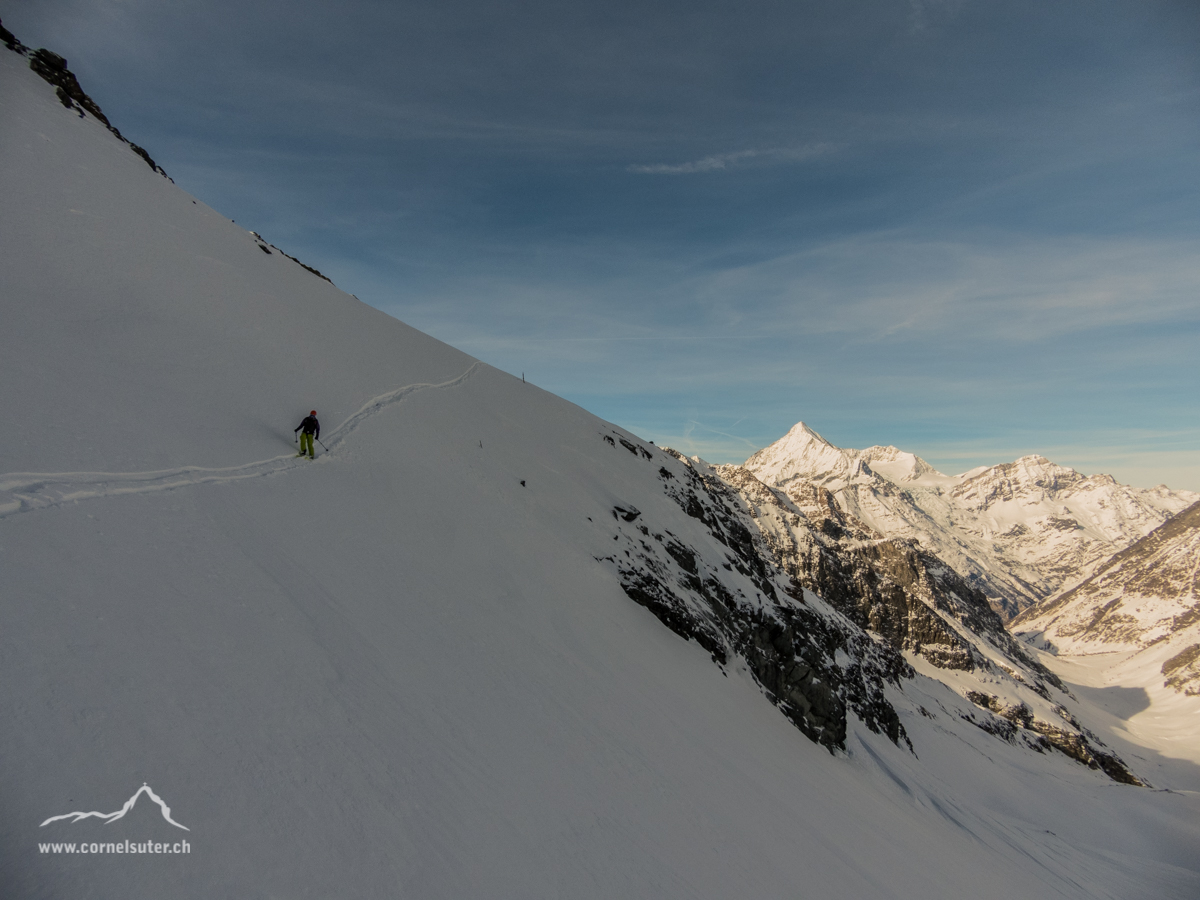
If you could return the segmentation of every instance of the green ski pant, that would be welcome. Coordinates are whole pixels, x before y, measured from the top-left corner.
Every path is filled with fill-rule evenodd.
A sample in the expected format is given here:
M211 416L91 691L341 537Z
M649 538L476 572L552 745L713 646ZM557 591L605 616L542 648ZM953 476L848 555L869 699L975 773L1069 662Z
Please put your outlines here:
M313 435L310 433L301 433L300 438L300 455L307 455L311 458L315 458Z

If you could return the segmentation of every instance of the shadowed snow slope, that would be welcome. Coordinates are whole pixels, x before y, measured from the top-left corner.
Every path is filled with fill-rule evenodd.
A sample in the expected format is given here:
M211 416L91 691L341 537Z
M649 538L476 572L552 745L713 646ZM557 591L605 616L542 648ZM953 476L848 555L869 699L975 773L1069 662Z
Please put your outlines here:
M1056 753L1032 754L962 722L958 694L925 677L888 690L917 754L851 721L844 749L830 754L780 715L737 659L724 668L629 599L603 555L614 553L614 506L669 524L681 543L710 553L713 538L662 491L658 469L683 464L655 448L633 454L604 436L636 440L571 404L484 365L348 297L176 188L95 121L61 105L20 54L0 48L1 403L10 438L0 448L0 560L4 566L0 672L7 702L0 737L0 894L6 897L503 897L1194 898L1199 892L1197 795L1120 785ZM41 822L69 810L115 810L146 781L188 828L189 854L125 857L39 852L39 842L180 841L153 804L139 804L119 821ZM330 450L315 462L293 459L292 427L315 406Z

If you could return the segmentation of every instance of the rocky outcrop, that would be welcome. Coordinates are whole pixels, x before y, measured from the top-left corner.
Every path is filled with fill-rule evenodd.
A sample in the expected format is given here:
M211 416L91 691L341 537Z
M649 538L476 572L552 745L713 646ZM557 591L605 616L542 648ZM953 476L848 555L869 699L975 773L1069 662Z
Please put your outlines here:
M1166 679L1165 685L1190 696L1200 696L1200 644L1192 644L1163 663L1161 667L1161 673Z
M1105 747L1095 735L1081 728L1065 707L1056 707L1056 712L1071 725L1069 729L1035 717L1033 711L1027 704L1007 702L996 696L978 691L969 691L966 696L978 706L993 713L1012 727L1006 728L986 719L981 722L972 717L966 719L989 733L1000 735L1013 744L1022 736L1026 745L1040 752L1053 748L1092 769L1101 770L1116 782L1144 787L1144 782L1137 778L1117 755Z
M831 750L845 749L848 714L856 715L866 726L898 743L909 741L895 709L887 699L885 687L912 675L912 669L894 649L872 638L765 558L722 485L714 490L689 461L675 454L634 444L631 452L640 460L656 464L663 493L675 503L679 515L699 526L707 547L684 539L680 522L659 521L625 503L612 508L614 552L597 559L613 567L627 596L646 608L675 633L702 646L720 666L744 665L769 699L807 737ZM604 437L615 449L629 449L630 439L617 435Z
M740 494L768 552L777 565L805 587L822 596L861 627L884 638L894 648L918 654L939 667L972 671L978 667L991 671L995 667L977 645L982 638L1029 675L1029 683L1045 694L1045 683L1062 687L1056 676L1032 659L1009 633L984 596L957 573L912 540L882 538L843 510L832 492L810 483L794 484L788 494L768 486L742 466L716 466L713 471Z
M29 52L29 48L18 40L13 33L7 30L0 21L0 42L3 42L8 50L16 52L26 57Z
M109 120L95 101L83 91L76 76L69 70L66 59L47 49L31 50L0 24L0 40L7 49L29 59L29 68L54 88L57 98L66 108L74 110L82 117L89 115L99 122L148 164L151 169L169 180L173 181L142 147L129 141ZM315 268L304 263L295 257L267 243L256 232L251 232L260 250L269 255L273 249L314 275L332 284L331 279Z

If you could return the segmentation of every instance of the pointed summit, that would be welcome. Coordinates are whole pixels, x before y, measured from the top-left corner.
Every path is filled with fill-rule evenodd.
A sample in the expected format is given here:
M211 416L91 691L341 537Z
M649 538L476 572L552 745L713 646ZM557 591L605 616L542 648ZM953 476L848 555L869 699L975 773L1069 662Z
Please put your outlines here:
M791 428L783 440L791 439L794 441L807 441L814 440L828 446L834 446L817 432L801 420Z
M839 449L802 421L796 424L781 438L772 444L754 454L750 459L779 458L786 456L797 456L812 452L811 447Z
M846 451L833 445L802 421L791 428L784 437L753 455L745 462L745 467L763 480L778 486L799 478L820 483L832 479L844 479L852 476L852 451Z

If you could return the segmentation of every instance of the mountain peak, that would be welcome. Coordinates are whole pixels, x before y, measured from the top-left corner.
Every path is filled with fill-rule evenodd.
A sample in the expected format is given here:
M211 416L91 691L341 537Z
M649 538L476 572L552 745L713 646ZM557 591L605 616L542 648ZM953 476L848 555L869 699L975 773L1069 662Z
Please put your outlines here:
M761 478L770 479L777 484L798 478L809 479L820 479L830 477L847 477L851 475L853 452L840 449L829 442L802 421L791 428L785 436L754 454L745 462L745 467Z
M760 477L778 484L798 478L823 483L883 479L895 482L911 482L930 476L940 479L947 478L916 455L892 446L875 446L862 450L844 449L833 445L801 420L784 437L750 457L744 465Z
M964 495L980 489L990 492L993 484L1002 482L1010 485L1010 490L1022 490L1033 488L1053 492L1074 486L1089 479L1073 469L1062 466L1038 454L1031 454L1018 458L1012 462L976 469L963 476L958 492ZM1108 476L1099 476L1097 483L1116 483Z
M835 449L839 449L804 422L800 420L782 438L770 446L775 447L794 449L812 444Z
M1073 471L1067 467L1060 466L1047 458L1039 454L1030 454L1017 458L1012 464L1012 466L1026 468L1040 468Z

